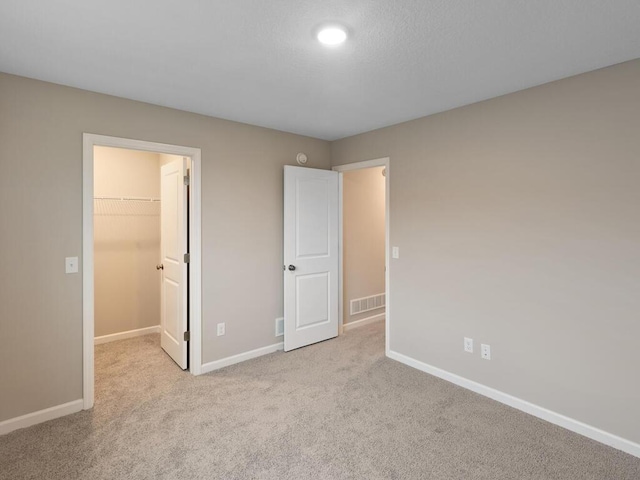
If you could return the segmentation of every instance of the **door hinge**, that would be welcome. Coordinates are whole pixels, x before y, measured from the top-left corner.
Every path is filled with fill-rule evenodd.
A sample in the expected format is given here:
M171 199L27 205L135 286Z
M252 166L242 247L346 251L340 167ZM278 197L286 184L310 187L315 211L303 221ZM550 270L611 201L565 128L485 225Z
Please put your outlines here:
M190 184L190 176L188 175L186 175L183 177L184 185L189 186Z
M184 331L184 341L190 341L190 331L186 331L185 333Z
M189 253L185 253L184 256L184 263L190 263L190 255Z

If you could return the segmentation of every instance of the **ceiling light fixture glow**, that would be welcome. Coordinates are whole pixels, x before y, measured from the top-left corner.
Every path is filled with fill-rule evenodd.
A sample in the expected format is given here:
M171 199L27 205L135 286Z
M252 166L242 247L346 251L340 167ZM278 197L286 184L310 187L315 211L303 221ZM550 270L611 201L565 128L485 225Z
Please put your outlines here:
M345 41L347 37L347 32L343 27L335 26L328 26L330 27L325 27L320 30L317 35L317 39L323 44L331 46L339 45Z

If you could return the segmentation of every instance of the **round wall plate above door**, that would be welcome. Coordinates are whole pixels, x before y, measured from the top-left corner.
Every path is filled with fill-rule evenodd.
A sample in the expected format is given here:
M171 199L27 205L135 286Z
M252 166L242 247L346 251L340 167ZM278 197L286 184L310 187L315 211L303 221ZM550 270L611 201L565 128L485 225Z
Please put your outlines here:
M301 152L302 153L298 153L296 157L296 160L299 165L304 165L307 163L308 159L307 155Z

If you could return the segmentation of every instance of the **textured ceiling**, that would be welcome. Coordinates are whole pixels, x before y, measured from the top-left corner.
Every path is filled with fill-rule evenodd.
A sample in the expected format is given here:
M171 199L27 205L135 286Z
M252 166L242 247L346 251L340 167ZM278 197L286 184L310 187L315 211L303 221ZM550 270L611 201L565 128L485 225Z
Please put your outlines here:
M257 125L332 140L486 99L557 79L640 57L640 0L210 0L0 0L0 71ZM348 27L351 39L339 48L322 47L313 37L314 28L327 21L337 21Z

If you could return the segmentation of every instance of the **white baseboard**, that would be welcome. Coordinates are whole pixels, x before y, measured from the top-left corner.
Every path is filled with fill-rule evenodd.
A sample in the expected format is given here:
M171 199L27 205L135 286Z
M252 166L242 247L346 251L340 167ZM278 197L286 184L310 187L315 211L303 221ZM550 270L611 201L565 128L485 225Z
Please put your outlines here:
M27 414L0 422L0 435L6 434L18 429L24 428L47 421L81 411L83 407L83 399L73 401Z
M640 457L640 445L631 441L555 412L492 388L438 368L393 351L389 351L387 357L472 391L559 426L637 457Z
M385 320L386 316L386 313L382 313L355 321L343 324L343 331L347 331L356 328L378 321Z
M201 373L203 374L258 357L264 355L276 352L284 349L284 342L279 343L249 351L211 362L203 364L201 368Z
M107 335L96 337L94 339L94 344L96 345L122 340L155 333L160 333L160 325L149 327L139 329L122 332L114 334Z

